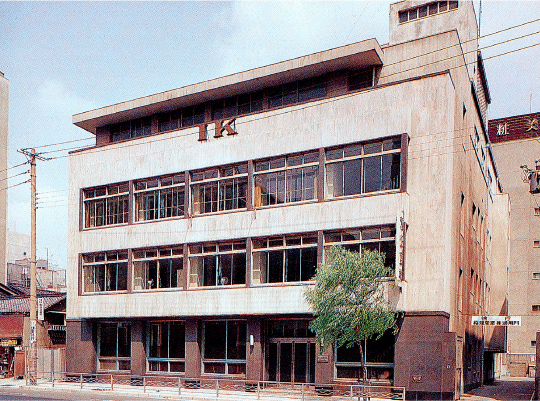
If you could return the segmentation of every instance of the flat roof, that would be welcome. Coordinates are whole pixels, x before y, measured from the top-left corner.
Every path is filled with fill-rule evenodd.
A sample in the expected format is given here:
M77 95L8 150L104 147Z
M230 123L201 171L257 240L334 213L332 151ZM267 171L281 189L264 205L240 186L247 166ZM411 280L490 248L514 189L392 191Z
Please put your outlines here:
M383 51L375 38L281 62L258 68L190 85L160 93L112 105L73 115L72 120L73 124L85 130L95 134L98 127L180 108L222 98L259 90L263 88L297 80L307 78L342 69L359 69L375 65L383 65Z

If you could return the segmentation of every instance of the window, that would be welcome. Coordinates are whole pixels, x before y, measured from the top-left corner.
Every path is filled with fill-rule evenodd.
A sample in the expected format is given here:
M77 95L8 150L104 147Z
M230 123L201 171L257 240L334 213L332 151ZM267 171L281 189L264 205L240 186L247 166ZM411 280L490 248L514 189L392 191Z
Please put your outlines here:
M534 210L534 215L536 216L540 216L540 207L535 207Z
M170 322L153 322L148 324L147 352L148 358L148 370L152 372L165 372L176 373L185 371L185 326L183 322L172 321Z
M376 250L385 255L385 265L395 271L396 250L395 239L396 231L394 227L388 226L380 227L357 229L351 229L328 232L324 233L325 249L329 249L332 245L341 245L347 250L360 253L364 250Z
M112 125L109 127L110 133L110 141L113 142L125 140L139 137L144 136L151 135L151 118L143 118L124 122Z
M391 331L387 331L381 338L375 341L371 339L364 341L362 345L365 358L365 365L367 369L367 379L374 380L393 380L394 362L394 352L395 336ZM360 362L359 349L357 343L354 346L348 349L344 346L338 348L335 352L336 379L356 379L363 376L363 373Z
M190 262L191 286L211 286L224 285L245 284L246 274L246 241L237 241L225 243L210 243L190 245Z
M253 241L253 278L255 282L264 283L276 283L306 281L311 280L315 274L317 266L317 234L304 234L302 235L280 236L259 239Z
M288 84L282 85L269 89L268 107L273 108L310 100L325 97L327 93L327 80L326 75L322 77L317 77L301 81L296 81Z
M246 323L242 321L220 321L212 322L206 321L203 326L203 358L202 358L204 373L238 375L245 375L246 371L246 340L247 334L246 327Z
M248 185L247 178L247 163L221 168L215 168L193 173L191 186L192 204L193 215L221 211L239 209L247 207L247 191Z
M309 321L305 320L277 320L273 321L268 321L268 338L315 338L315 334L309 327Z
M531 343L531 347L536 347L536 340L532 340Z
M131 369L130 359L131 355L131 336L130 325L126 323L100 323L97 328L97 338L98 370L117 371L115 370L124 371Z
M122 291L127 289L127 271L128 265L127 261L128 257L127 251L114 251L83 255L83 270L84 292L95 292Z
M532 311L535 312L540 312L540 305L532 305Z
M540 247L540 240L534 240L533 243L533 247Z
M183 266L183 246L176 247L158 248L139 250L133 250L134 288L136 290L171 288L181 287L181 277Z
M254 204L256 207L261 206L272 205L316 199L318 180L318 151L304 154L282 157L256 162L254 175L255 185Z
M400 189L400 156L401 138L396 138L372 143L348 145L343 147L326 150L326 199L342 196L396 189Z
M184 216L184 201L185 195L184 174L177 174L177 175L165 177L142 180L135 183L135 217L137 221L142 221L166 218Z
M234 116L262 110L263 108L263 92L255 92L223 99L213 102L212 107L212 117L214 120L218 120Z
M371 87L374 85L374 68L367 68L360 70L354 71L350 71L348 77L348 87L349 91Z
M203 104L163 113L158 116L158 131L163 132L191 126L204 123L205 117L205 108Z
M96 227L126 223L128 222L129 202L129 183L121 183L84 190L84 205L85 221L84 228Z
M409 21L428 16L435 15L435 14L458 8L458 1L439 1L411 9L398 12L399 18L399 23L403 23Z
M532 279L536 280L540 280L540 272L533 272L532 275Z

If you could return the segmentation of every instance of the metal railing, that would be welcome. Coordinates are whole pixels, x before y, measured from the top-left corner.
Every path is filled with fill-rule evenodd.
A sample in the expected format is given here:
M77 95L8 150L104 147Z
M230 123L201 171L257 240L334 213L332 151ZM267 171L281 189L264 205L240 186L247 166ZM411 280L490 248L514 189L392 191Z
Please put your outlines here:
M171 395L190 396L194 398L211 397L227 399L232 397L239 392L244 393L243 398L253 400L274 400L278 399L303 401L320 399L336 400L405 400L405 387L359 384L355 385L335 383L331 384L298 383L284 382L239 380L223 378L200 378L192 379L181 376L145 375L93 373L38 372L37 384L55 387L77 387L81 389L92 389L125 391L129 392L138 391L145 393L158 393Z

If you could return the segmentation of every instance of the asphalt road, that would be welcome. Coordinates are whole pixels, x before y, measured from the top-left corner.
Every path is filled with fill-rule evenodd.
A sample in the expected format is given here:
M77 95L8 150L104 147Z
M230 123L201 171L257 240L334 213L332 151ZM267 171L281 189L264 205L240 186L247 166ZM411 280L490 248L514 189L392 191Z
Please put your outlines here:
M30 390L23 388L0 388L0 401L30 401L34 400L53 401L132 401L134 397L118 395L101 395L97 392L77 391L76 392L70 391L64 392L61 390L53 390L55 391L35 389ZM138 397L135 399L143 401L148 400L163 401L163 399L147 397Z

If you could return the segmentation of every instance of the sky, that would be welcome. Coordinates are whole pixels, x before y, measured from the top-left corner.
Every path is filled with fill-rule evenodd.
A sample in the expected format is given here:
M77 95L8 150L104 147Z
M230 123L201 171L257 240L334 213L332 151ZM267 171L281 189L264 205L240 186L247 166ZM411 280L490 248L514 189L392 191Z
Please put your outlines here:
M381 45L388 42L389 1L317 2L313 1L163 2L82 2L10 2L0 1L0 70L9 81L9 168L27 161L18 149L35 147L38 152L47 152L92 144L91 140L46 147L52 144L92 138L92 134L72 125L72 115L78 113L332 48L374 37ZM480 19L481 46L492 100L489 111L490 119L540 111L540 46L505 54L501 54L540 43L540 21L494 35L501 30L540 19L540 1L485 1L474 1L477 15ZM56 159L37 162L37 255L65 268L67 259L67 212L68 164L67 151L42 154ZM30 235L30 186L25 184L9 188L8 229ZM11 187L30 178L25 174L8 180ZM27 165L9 170L9 176L23 173L28 169ZM534 35L499 45L495 44L529 34Z

